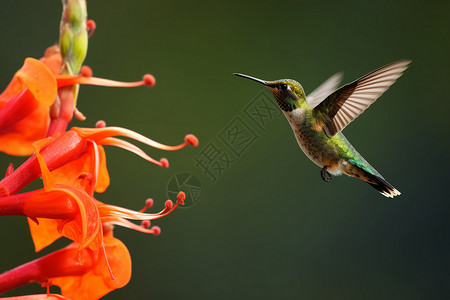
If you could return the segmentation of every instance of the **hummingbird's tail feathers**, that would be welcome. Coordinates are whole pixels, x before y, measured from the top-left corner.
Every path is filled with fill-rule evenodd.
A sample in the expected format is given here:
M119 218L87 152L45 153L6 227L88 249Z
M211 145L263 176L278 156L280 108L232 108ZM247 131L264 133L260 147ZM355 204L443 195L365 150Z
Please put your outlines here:
M383 178L379 176L371 174L367 172L366 173L367 177L370 179L365 181L368 183L377 190L383 195L387 197L392 198L401 194L401 193Z
M342 164L342 172L349 176L357 178L365 181L377 190L383 195L387 197L392 198L401 194L401 193L383 178L368 162L364 160L361 156L358 160L350 159L347 164Z

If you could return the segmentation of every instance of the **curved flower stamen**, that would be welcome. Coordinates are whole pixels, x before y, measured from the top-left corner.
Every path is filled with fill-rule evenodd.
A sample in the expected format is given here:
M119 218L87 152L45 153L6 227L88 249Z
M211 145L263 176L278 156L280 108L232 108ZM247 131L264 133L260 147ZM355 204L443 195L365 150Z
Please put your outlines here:
M156 226L150 228L150 220L161 218L171 213L179 204L184 205L184 201L186 197L185 192L180 192L177 197L177 201L174 206L172 200L166 200L165 207L160 213L152 214L144 213L145 209L151 206L153 201L152 199L148 199L143 210L139 211L135 211L116 206L103 204L104 203L97 203L101 219L103 224L111 224L121 226L141 232L150 234L159 235L161 231L160 227ZM128 219L143 221L141 225L138 225L129 221Z
M58 75L55 77L57 84L58 88L75 85L77 84L90 85L102 86L109 87L136 87L145 85L151 87L155 85L156 81L153 75L149 74L144 74L142 81L130 82L124 82L101 78L88 76L81 76L85 74L80 75Z
M128 129L119 127L92 128L87 128L73 127L70 129L77 132L80 136L92 139L96 141L100 144L103 139L108 137L119 136L127 137L135 140L152 147L163 150L169 151L173 151L181 149L188 145L194 146L198 146L198 139L194 135L190 134L185 136L185 142L179 145L175 146L170 146L156 142L140 134Z
M136 154L137 155L146 160L162 167L168 168L168 161L164 158L160 159L160 161L158 161L149 156L142 150L138 147L126 141L111 137L107 138L105 138L101 140L101 144L103 145L107 145L114 146L124 149Z
M108 224L116 225L134 230L140 232L148 234L152 234L156 236L160 234L161 230L159 226L153 226L150 228L138 225L127 220L123 218L113 217L109 217L101 220Z
M149 208L153 206L154 202L155 201L151 198L150 198L145 201L145 205L144 208L143 208L138 212L142 212L142 213L146 211Z
M141 221L146 220L154 220L165 216L171 213L179 204L184 205L184 201L186 197L184 192L179 192L177 197L177 201L174 205L170 199L166 201L164 209L158 213L154 214L150 214L136 211L112 205L108 205L101 203L97 204L99 212L101 218L104 223L114 220L109 218L119 218L137 220Z
M0 195L5 195L9 193L14 194L26 185L40 176L44 175L44 184L47 179L46 187L51 188L51 178L47 175L46 166L49 172L53 172L60 168L66 167L65 172L57 172L59 176L66 177L65 173L72 174L75 169L79 171L74 178L79 178L78 175L84 172L91 172L92 168L86 163L87 159L97 160L95 155L86 155L89 151L90 146L94 141L97 146L99 152L100 162L100 169L98 175L97 187L95 187L95 191L100 192L104 191L109 184L109 177L107 172L105 155L101 145L112 145L120 147L130 151L162 167L168 167L168 161L164 158L159 161L154 160L137 147L127 142L112 137L116 135L128 137L159 149L171 151L180 149L188 145L197 146L198 142L197 138L192 135L186 135L185 142L177 146L168 146L154 141L133 131L124 128L116 127L110 127L90 129L74 127L70 130L59 135L38 141L34 143L36 147L36 153L29 158L26 162L8 176L4 178L0 181ZM73 184L67 180L58 183ZM74 164L70 167L69 168L69 164Z

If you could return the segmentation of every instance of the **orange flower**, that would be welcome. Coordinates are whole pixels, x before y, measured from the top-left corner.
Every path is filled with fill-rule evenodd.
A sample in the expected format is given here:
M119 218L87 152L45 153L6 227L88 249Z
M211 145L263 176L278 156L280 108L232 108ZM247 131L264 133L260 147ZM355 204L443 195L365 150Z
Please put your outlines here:
M37 252L38 250L63 235L77 242L63 249L4 273L0 275L0 293L31 282L37 282L43 284L60 286L64 296L75 299L96 299L111 291L127 284L131 275L131 260L125 246L112 236L113 225L119 225L143 232L158 235L161 229L156 226L149 228L150 221L164 216L170 213L180 204L184 204L185 194L181 191L174 206L171 200L166 201L165 208L157 214L148 214L143 212L153 204L153 200L148 200L145 207L139 212L99 202L82 190L73 187L63 186L58 186L50 191L40 190L12 196L0 197L0 215L23 215L30 218L30 228ZM141 226L128 221L130 219L143 221Z
M53 285L57 285L61 288L61 292L63 296L73 299L97 299L115 289L125 286L129 281L131 277L131 259L128 251L125 245L119 240L113 237L112 230L108 230L103 237L105 247L104 252L85 248L80 251L78 245L74 243L62 249L32 261L0 275L0 293L32 282L36 282L46 286Z
M14 76L12 80L6 89L0 96L0 151L13 155L27 155L33 152L32 142L45 137L49 123L49 109L55 100L57 93L57 84L55 78L50 70L42 63L37 60L31 58L27 58L23 66Z
M0 183L4 195L0 197L0 215L23 215L29 217L30 229L37 252L62 236L69 238L78 243L80 248L89 247L95 249L102 247L101 232L101 223L109 222L152 234L159 232L159 228L147 229L127 221L126 219L149 221L166 215L172 211L178 204L183 202L184 197L180 196L175 207L171 201L167 201L165 209L158 214L152 215L103 204L93 197L94 191L103 192L109 184L109 178L106 166L106 158L101 144L118 146L133 152L147 160L168 168L168 162L165 158L158 161L151 158L140 149L133 144L113 137L119 135L128 137L160 149L171 150L179 150L188 144L196 146L199 141L192 135L187 135L184 143L177 146L169 146L160 144L132 131L123 128L113 127L91 129L76 128L52 138L48 138L35 143L36 153L18 169L5 177ZM33 179L42 175L45 189L32 192L10 196Z
M79 243L81 248L85 247L89 244L98 249L101 245L101 240L96 238L100 230L99 214L95 204L85 192L66 186L61 186L47 192L43 189L22 194L4 197L0 197L0 215L17 215L28 216L32 235L34 238L33 229L39 226L40 239L34 239L36 251L39 251L63 235Z
M93 197L94 191L103 192L109 184L109 176L106 167L106 159L102 145L114 145L128 150L147 160L164 167L168 167L168 162L165 158L157 162L139 148L128 142L116 138L115 136L125 136L157 148L171 151L180 149L189 144L196 146L199 141L192 135L187 135L184 143L177 146L169 146L158 143L132 131L123 128L113 127L91 129L74 128L55 137L48 138L35 143L36 151L34 155L14 172L9 168L6 176L0 183L0 215L23 215L29 218L30 231L37 251L47 246L62 236L66 237L78 243L80 249L88 247L96 251L103 246L102 233L102 223L109 223L123 226L147 233L159 234L159 227L148 228L150 225L149 221L169 214L180 203L184 201L184 192L180 196L175 206L169 199L162 211L156 214L144 214L145 209L138 212L115 206L103 204ZM44 183L44 189L16 195L12 195L38 176L42 176ZM143 221L143 226L137 225L127 220L136 220Z
M25 59L23 67L16 73L8 86L0 96L0 151L13 155L29 155L34 151L33 142L66 130L67 125L76 111L75 105L76 99L74 90L65 88L79 84L99 85L113 87L132 87L144 85L151 86L155 84L154 76L147 74L141 81L128 83L92 77L92 71L86 67L82 68L81 76L59 75L61 67L61 59L58 48L52 47L46 51L46 56L40 60L29 58Z
M146 233L158 235L160 231L159 227L150 227L149 221L160 218L169 214L180 204L184 205L185 194L180 192L175 206L171 200L167 200L164 208L161 212L154 214L143 213L151 205L146 205L145 209L139 212L112 205L104 204L82 190L74 187L57 185L53 190L47 192L40 190L22 195L18 195L6 197L1 197L0 214L6 215L6 213L27 216L29 220L30 231L34 242L36 251L39 251L62 236L66 237L78 243L80 248L88 247L92 249L97 250L102 247L102 224L107 223L118 225ZM144 221L144 226L140 226L127 220ZM9 204L15 201L15 207Z
M185 194L180 191L175 204L168 199L160 212L152 214L145 211L154 204L149 198L141 211L135 211L117 206L105 204L95 199L94 192L104 192L110 183L104 146L110 145L122 148L162 167L168 167L168 161L164 158L156 161L137 146L117 137L126 137L156 148L169 151L177 150L189 145L198 146L198 139L192 135L186 135L184 143L176 146L163 145L128 129L117 127L107 127L103 121L99 121L95 129L79 128L75 127L67 131L67 126L74 116L81 120L86 119L76 108L79 85L84 84L117 87L153 86L156 82L152 75L146 74L141 81L127 83L92 77L92 69L82 65L87 49L87 38L95 31L95 22L87 21L86 0L63 1L64 10L60 26L60 46L49 47L41 60L27 58L4 92L0 94L0 151L13 155L33 155L15 170L11 163L7 169L6 176L0 182L0 216L15 215L27 217L35 249L39 251L61 237L65 237L73 241L69 246L6 272L0 275L0 293L33 282L39 283L47 288L47 295L35 295L15 297L17 299L97 299L110 292L127 284L131 276L131 260L128 250L121 241L113 237L113 227L117 225L157 236L161 231L158 226L150 226L150 222L171 213L179 204L184 204ZM41 176L45 186L41 189L17 194L22 188ZM61 287L61 295L49 294L49 288L52 284Z
M198 146L198 139L190 134L185 137L185 142L177 146L169 146L161 144L130 130L118 127L111 127L90 129L74 127L70 130L53 137L35 142L36 152L17 169L0 181L0 196L14 194L36 178L43 176L45 187L49 190L56 182L69 185L82 186L90 193L94 191L103 192L109 184L109 178L103 149L100 145L110 145L119 147L134 153L147 160L163 167L168 167L168 161L164 158L158 161L150 157L138 147L126 141L120 140L114 136L122 136L130 138L159 149L170 151L178 150L188 145ZM47 176L52 170L53 176Z

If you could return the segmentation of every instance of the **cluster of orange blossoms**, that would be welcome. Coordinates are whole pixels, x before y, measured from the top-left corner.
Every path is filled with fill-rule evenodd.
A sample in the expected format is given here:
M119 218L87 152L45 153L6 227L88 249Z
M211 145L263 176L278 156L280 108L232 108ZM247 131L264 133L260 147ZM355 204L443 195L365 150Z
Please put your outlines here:
M163 167L168 167L167 159L155 160L135 145L117 137L127 137L155 148L171 151L180 149L187 145L197 146L198 140L194 135L186 135L184 143L177 146L166 146L130 130L117 127L107 127L103 121L98 122L96 128L73 128L66 130L73 116L83 119L83 115L75 107L78 84L126 87L145 85L153 87L155 80L152 75L145 75L141 82L125 83L92 77L92 73L88 67L82 67L79 75L63 75L64 59L59 46L51 46L46 52L44 57L39 60L28 57L0 97L0 151L12 155L32 155L15 171L11 164L7 169L6 175L0 182L0 216L14 215L27 217L35 249L39 251L63 236L74 242L64 248L6 272L0 275L0 293L33 282L39 283L47 287L54 285L61 287L61 295L46 295L23 296L23 299L58 298L85 299L97 299L110 292L127 284L131 276L131 258L125 245L113 235L113 226L118 225L156 235L160 233L159 227L150 225L150 221L164 216L173 211L178 204L183 204L185 197L183 192L179 193L177 203L167 200L163 210L155 214L144 213L153 204L153 200L148 199L144 208L139 212L103 203L94 198L94 193L103 193L110 184L104 146L116 146L130 151L151 162ZM18 193L23 187L42 176L43 188L25 193ZM89 21L88 27L93 28L93 23ZM142 221L139 225L132 221Z

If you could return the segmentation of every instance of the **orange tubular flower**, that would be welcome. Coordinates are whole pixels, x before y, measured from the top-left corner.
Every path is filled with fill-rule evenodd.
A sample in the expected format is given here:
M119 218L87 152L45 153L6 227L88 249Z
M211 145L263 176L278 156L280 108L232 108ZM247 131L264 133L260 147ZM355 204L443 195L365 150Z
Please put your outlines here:
M190 134L185 137L185 142L177 146L169 146L161 144L130 130L118 127L94 128L93 129L75 128L54 137L48 138L35 143L36 153L17 169L0 181L0 196L14 194L26 185L40 176L47 182L46 188L51 188L54 183L51 177L45 175L46 170L54 171L65 166L65 168L54 173L59 183L72 185L82 179L91 179L84 184L89 185L89 193L94 189L98 192L104 191L109 184L109 180L102 145L111 145L126 149L153 163L163 167L168 167L168 161L164 158L158 161L150 157L138 147L126 141L114 137L122 136L131 138L153 147L169 151L179 150L187 145L198 146L198 139Z
M129 281L131 277L131 259L128 251L125 245L119 240L113 237L112 230L107 230L103 238L104 239L106 256L101 252L86 248L79 250L79 246L75 243L68 246L62 249L32 261L0 275L0 293L32 282L36 282L46 286L51 285L59 285L63 295L71 299L97 299L115 289L125 286ZM114 279L110 276L114 273Z
M0 96L0 151L13 155L29 155L34 151L33 142L65 130L73 115L76 110L73 90L65 90L61 88L79 84L98 85L113 87L134 87L143 85L152 86L156 83L152 75L146 74L141 81L128 83L92 77L92 71L85 66L82 70L81 75L76 76L59 74L61 67L61 59L58 48L52 47L47 50L45 57L41 61L31 58L27 58L23 66L14 76L7 88ZM60 97L56 96L60 90Z
M37 60L31 58L27 58L23 66L14 76L12 80L6 89L0 96L0 151L13 155L27 155L32 153L34 149L32 143L37 140L45 137L49 123L49 109L55 100L57 93L57 84L55 78L50 70L42 63Z
M161 217L169 213L180 203L184 201L184 192L174 208L172 201L166 201L166 208L161 212L155 215L135 212L118 207L103 204L93 198L94 191L103 192L109 184L109 180L103 148L97 144L115 145L129 150L154 163L167 167L167 160L156 161L148 156L140 149L132 144L113 137L115 135L120 135L136 139L148 145L167 150L175 150L180 149L188 144L197 145L198 141L191 135L187 135L183 144L176 146L170 146L162 145L132 131L123 128L109 127L93 129L74 128L55 138L49 138L36 143L35 160L29 159L40 167L33 173L41 175L46 189L17 195L0 197L0 215L23 215L29 217L30 229L37 252L62 236L69 238L76 242L83 248L88 246L93 249L99 249L102 245L101 223L110 222L148 233L157 233L158 228L144 229L126 220L130 219L148 221ZM22 168L25 164L25 174L30 174L29 170L34 170L32 163L26 163L18 169L5 177L4 182L6 186L3 190L8 191L8 186L14 185L17 179L21 180L25 177L22 173Z
M101 225L107 223L118 225L146 233L158 235L160 231L159 227L150 227L150 221L168 215L180 204L184 205L185 194L180 191L175 206L171 200L167 200L164 208L161 212L154 214L143 213L152 205L148 205L139 212L116 206L104 204L79 188L57 184L51 191L40 190L11 196L0 197L0 215L19 215L28 217L31 235L37 252L41 250L62 236L66 237L78 243L80 249L88 247L96 251L103 246ZM143 221L143 225L139 226L127 220Z
M99 202L85 192L76 188L65 186L59 186L48 192L41 190L12 196L0 197L0 215L25 215L34 221L29 221L31 232L37 251L63 235L75 241L72 245L56 252L7 272L0 275L0 293L27 283L36 282L47 285L52 284L60 286L64 296L75 299L96 299L113 290L121 287L128 283L131 275L131 260L125 246L118 240L112 237L112 225L119 225L143 232L158 235L161 229L156 226L149 228L150 221L164 216L170 213L180 204L184 204L185 194L181 191L174 206L171 200L166 201L165 208L157 214L148 214L143 212L154 203L149 198L144 209L139 212ZM126 219L143 221L141 226L134 224Z
M198 142L194 135L187 135L184 143L177 146L168 146L158 143L132 131L116 127L90 129L75 128L56 137L35 142L36 152L31 158L15 171L6 176L1 183L3 195L0 199L0 215L23 215L29 217L30 229L37 252L62 236L69 238L78 243L80 248L89 247L96 250L102 247L101 233L101 223L109 222L149 233L159 233L159 228L146 229L130 222L125 219L149 221L163 216L171 212L178 204L183 202L185 196L180 196L176 205L170 201L166 201L166 209L155 215L135 212L118 207L102 204L93 198L94 191L103 192L109 184L109 179L104 151L100 144L113 145L126 149L133 152L147 160L164 167L168 167L168 162L165 158L158 161L151 158L140 149L133 144L113 137L118 135L131 138L160 149L169 150L179 150L188 144L196 146ZM8 192L13 194L32 179L42 175L45 189L33 192L11 196Z
M62 236L71 239L79 244L80 249L88 246L93 249L98 250L102 245L100 216L94 199L82 190L68 186L58 186L50 191L40 190L30 192L6 197L0 197L0 215L20 215L29 217L30 230L37 252Z

